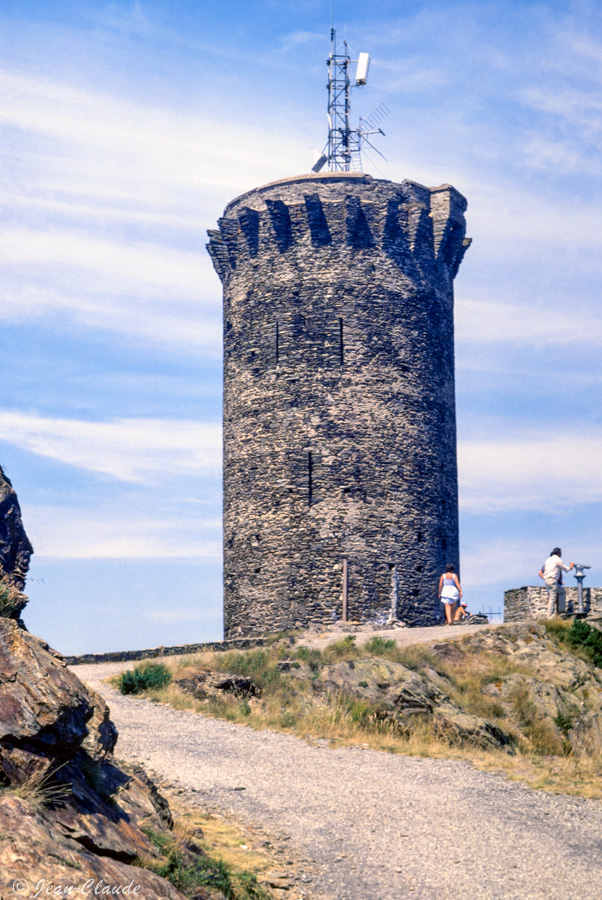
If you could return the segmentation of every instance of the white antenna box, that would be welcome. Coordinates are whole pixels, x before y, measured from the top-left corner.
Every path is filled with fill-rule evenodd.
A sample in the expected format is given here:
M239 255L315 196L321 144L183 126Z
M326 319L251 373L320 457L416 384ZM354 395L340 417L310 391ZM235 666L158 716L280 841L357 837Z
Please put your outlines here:
M368 74L370 63L370 55L367 53L360 53L358 60L356 74L356 86L364 86L367 82Z

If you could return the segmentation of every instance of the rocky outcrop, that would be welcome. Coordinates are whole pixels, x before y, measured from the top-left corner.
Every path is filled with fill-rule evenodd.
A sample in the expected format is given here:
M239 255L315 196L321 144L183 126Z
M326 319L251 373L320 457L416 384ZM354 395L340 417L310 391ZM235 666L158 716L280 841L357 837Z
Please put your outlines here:
M11 483L0 466L0 575L4 575L9 582L21 591L23 590L33 548L24 530L19 503Z
M460 640L432 644L425 649L425 657L411 668L386 657L359 657L322 666L318 674L291 658L278 662L279 671L311 682L314 692L335 694L365 702L369 715L394 723L401 732L409 733L420 723L450 744L502 749L512 753L519 747L541 753L592 757L602 753L602 670L551 639L543 625L531 624L478 631Z
M391 720L403 731L410 731L418 721L432 723L434 730L451 743L488 747L497 747L511 750L514 742L512 735L492 722L464 711L454 704L445 689L451 689L451 684L428 666L420 672L412 671L401 664L386 659L368 658L343 662L326 667L319 676L319 682L325 690L369 701L374 707L381 718Z
M338 692L367 700L378 706L384 711L395 713L400 717L431 713L444 696L442 692L425 678L398 663L382 658L367 658L343 662L328 666L320 673L319 681L325 690Z
M0 895L10 896L15 880L27 881L31 889L39 883L76 891L85 885L138 886L134 894L147 900L184 900L173 886L140 865L140 861L158 859L160 855L148 833L170 831L171 819L168 806L141 770L118 767L112 757L117 735L104 700L80 682L57 653L9 619L0 619L0 835Z
M250 678L234 674L222 673L216 673L206 669L202 669L190 677L180 677L175 679L176 685L182 690L200 700L204 700L210 697L218 697L224 694L233 694L239 697L256 697L261 696L261 690Z
M25 782L35 775L43 775L52 768L67 763L80 750L86 753L91 761L98 761L112 751L116 740L116 731L109 718L108 708L102 699L83 685L66 666L62 657L37 638L18 627L16 622L0 618L0 771L10 783Z
M519 732L529 737L540 731L555 739L560 752L562 747L577 756L595 756L602 753L602 671L568 650L558 646L550 639L543 625L531 624L482 631L471 635L459 644L453 645L457 664L462 656L464 665L469 665L476 655L485 653L490 657L505 657L515 671L502 675L483 688L484 694L498 701Z

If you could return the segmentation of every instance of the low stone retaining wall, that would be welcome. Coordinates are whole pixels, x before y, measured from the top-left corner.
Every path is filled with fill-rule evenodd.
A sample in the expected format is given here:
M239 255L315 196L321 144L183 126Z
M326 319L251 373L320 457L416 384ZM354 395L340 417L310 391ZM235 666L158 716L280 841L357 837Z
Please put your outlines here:
M546 586L525 586L520 588L509 590L504 593L504 623L531 621L547 617L548 593ZM602 615L602 588L594 587L584 589L584 610L586 615L598 618ZM572 615L578 611L578 587L569 585L566 589L567 599L567 612Z
M266 645L268 638L253 638L245 639L239 639L162 647L142 650L120 651L97 654L86 654L78 656L65 656L65 661L70 665L88 664L110 662L135 661L150 658L191 654L207 651L225 651L233 649L247 649Z

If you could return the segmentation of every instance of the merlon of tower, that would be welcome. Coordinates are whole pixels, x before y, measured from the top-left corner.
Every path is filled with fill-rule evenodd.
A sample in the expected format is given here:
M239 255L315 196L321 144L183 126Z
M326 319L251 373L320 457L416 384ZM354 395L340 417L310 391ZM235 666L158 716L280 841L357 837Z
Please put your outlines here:
M227 283L242 258L254 259L265 250L276 248L283 256L292 249L308 244L314 248L330 246L338 252L344 247L352 251L380 248L401 267L435 265L440 261L454 278L470 240L465 238L465 198L450 185L429 188L407 179L398 185L363 174L326 173L274 182L244 194L229 204L217 230L210 230L207 248L222 283ZM331 192L335 182L341 183L335 200Z

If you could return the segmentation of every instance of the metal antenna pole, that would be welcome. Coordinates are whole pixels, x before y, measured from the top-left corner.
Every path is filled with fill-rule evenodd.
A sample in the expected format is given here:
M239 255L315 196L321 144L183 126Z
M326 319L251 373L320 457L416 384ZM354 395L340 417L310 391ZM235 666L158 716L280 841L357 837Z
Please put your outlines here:
M331 27L331 51L327 61L328 71L328 118L329 128L327 157L330 171L349 171L351 164L350 139L350 90L349 67L350 59L346 40L343 44L343 53L337 53L336 36L336 30Z
M328 69L328 105L327 109L328 129L328 141L321 155L312 168L312 172L319 172L327 162L330 171L362 171L361 150L363 142L382 155L368 139L369 135L385 133L377 126L388 111L385 105L381 104L370 116L360 122L358 127L352 129L350 121L350 92L351 84L349 71L351 62L358 63L354 87L364 86L367 81L370 58L368 53L360 53L358 60L351 60L347 42L343 41L341 53L337 48L335 27L331 27L331 45L330 54L326 61Z

